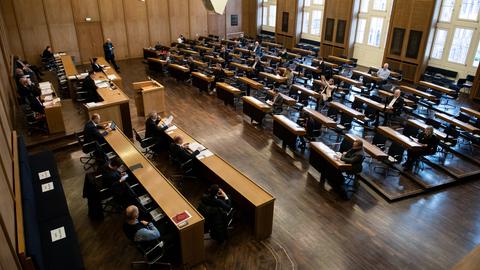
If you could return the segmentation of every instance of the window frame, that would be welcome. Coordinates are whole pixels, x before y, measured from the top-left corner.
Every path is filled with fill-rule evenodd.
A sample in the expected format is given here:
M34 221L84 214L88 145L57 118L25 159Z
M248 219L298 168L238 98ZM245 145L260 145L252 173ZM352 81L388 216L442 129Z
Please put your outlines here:
M325 2L324 0L319 3L315 3L315 1L314 0L310 0L310 4L309 6L305 6L305 2L304 1L304 6L302 8L302 23L301 38L303 39L320 42L322 34L324 17L324 12ZM313 15L314 11L320 12L320 18L319 31L317 35L317 33L313 33ZM308 30L306 32L304 28L305 24L304 21L305 17L305 14L309 14L309 20L307 26Z

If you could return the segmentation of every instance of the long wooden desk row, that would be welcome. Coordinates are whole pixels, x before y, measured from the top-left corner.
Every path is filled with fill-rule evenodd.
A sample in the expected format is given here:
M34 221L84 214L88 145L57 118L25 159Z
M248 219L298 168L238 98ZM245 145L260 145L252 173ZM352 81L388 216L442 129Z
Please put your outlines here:
M45 114L48 130L50 134L65 132L65 126L63 117L62 106L62 102L59 96L56 92L53 86L50 82L43 82L39 84L41 92L41 99L45 102L43 102Z

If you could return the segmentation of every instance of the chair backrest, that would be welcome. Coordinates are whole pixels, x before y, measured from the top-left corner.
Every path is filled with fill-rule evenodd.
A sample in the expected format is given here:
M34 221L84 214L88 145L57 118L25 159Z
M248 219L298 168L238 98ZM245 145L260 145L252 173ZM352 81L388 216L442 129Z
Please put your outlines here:
M441 127L441 123L438 121L434 119L428 118L427 118L425 122L426 122L427 125L431 125L433 127L437 129Z
M383 147L385 145L386 141L386 137L379 133L375 133L375 134L372 140L372 144L377 146L381 146Z
M458 116L456 118L461 121L467 123L469 123L470 119L470 116L462 112L460 112Z
M401 145L393 141L388 150L388 155L392 157L398 162L402 161L404 152L405 150Z
M458 79L457 84L458 86L463 87L463 84L465 84L467 80L464 78L460 78L462 79Z
M339 150L338 151L343 153L344 152L345 152L352 148L353 144L353 142L344 138L341 143L339 147Z
M412 125L407 124L403 130L403 135L408 136L406 137L411 136L416 136L418 133L419 129L416 127Z
M472 75L467 75L466 77L466 81L473 82L475 77Z
M460 133L453 124L448 124L446 128L444 130L445 134L449 137L456 139L459 137Z
M338 110L337 109L332 107L333 106L330 106L327 111L327 116L328 116L335 119L336 118L338 114Z
M141 143L143 139L141 137L138 132L134 129L133 128L133 132L136 140L140 143Z
M351 126L351 122L353 121L353 117L349 114L343 113L342 112L340 120L340 124L348 127Z
M355 98L352 104L352 108L356 110L360 110L363 109L363 102L360 100Z
M382 97L375 95L373 95L369 97L371 99L377 102L383 103L383 101L384 103L383 98L380 98Z

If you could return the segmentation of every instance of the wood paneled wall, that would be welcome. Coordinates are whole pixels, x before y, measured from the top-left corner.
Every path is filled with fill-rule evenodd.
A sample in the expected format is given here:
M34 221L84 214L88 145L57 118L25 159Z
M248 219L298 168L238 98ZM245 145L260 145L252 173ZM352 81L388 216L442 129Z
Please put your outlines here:
M302 17L301 13L303 6L303 0L277 0L277 8L276 21L275 34L277 42L284 45L285 47L290 48L294 47L300 40ZM288 16L288 20L284 19L288 22L286 29L282 29L283 25L284 14Z
M357 21L357 16L360 5L360 0L325 0L325 8L324 12L321 42L321 56L326 57L329 55L337 55L335 56L343 55L349 57L353 57L353 46L354 44Z
M177 39L180 34L190 38L211 33L224 37L229 33L248 32L254 35L258 15L256 7L259 0L229 0L224 15L217 15L207 11L204 6L202 0L148 0L144 1L136 0L1 0L0 6L5 22L8 41L13 53L21 56L30 62L39 64L40 56L46 45L51 45L55 51L64 51L73 56L76 62L87 62L91 57L103 54L102 44L106 38L111 38L115 46L117 59L140 57L142 54L142 48L157 43L168 44ZM231 26L230 19L232 14L239 15L239 26ZM87 16L91 21L86 21Z
M429 0L404 0L400 1L394 1L385 52L384 61L389 63L392 69L403 71L403 78L409 81L415 82L419 80L426 67L431 47L433 40L435 23L438 17L441 1ZM413 53L413 50L417 50L418 54ZM403 35L399 34L403 32Z
M4 19L0 15L0 118L0 206L0 244L0 269L21 269L18 259L16 249L16 235L15 202L14 192L12 131L14 129L15 109L15 97L11 77L13 71L10 64L10 59L11 51L7 36L12 34L15 39L11 42L18 45L20 36L14 32L8 33ZM24 23L20 28L24 33L31 33L36 30L45 31L45 22L37 17L27 19L30 21L40 22L38 26L26 27ZM16 4L20 6L25 6L25 1L17 1ZM7 18L11 23L15 14L10 14ZM2 1L1 8L8 6Z

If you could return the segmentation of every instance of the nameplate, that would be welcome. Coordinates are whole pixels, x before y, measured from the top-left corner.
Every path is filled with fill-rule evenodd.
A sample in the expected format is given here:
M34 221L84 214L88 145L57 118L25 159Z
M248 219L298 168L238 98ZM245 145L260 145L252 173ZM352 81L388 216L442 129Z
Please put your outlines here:
M40 172L38 173L39 179L40 180L41 180L51 177L51 175L49 171L50 170L45 170L47 171Z
M65 229L63 226L61 227L50 231L51 235L52 242L55 242L62 239L66 238L66 234Z
M54 189L54 185L53 182L47 182L49 183L42 184L41 187L42 193L44 193L50 191Z

